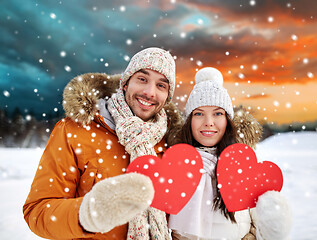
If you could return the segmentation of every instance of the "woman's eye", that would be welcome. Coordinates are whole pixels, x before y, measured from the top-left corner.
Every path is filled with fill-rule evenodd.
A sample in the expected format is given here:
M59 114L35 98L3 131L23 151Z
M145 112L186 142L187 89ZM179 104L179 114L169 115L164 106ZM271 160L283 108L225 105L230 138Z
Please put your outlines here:
M139 77L139 80L142 81L146 81L146 79L142 77Z
M223 115L223 113L221 112L217 112L216 115L219 116Z
M193 116L201 116L203 114L199 112L197 112L193 114L195 115Z

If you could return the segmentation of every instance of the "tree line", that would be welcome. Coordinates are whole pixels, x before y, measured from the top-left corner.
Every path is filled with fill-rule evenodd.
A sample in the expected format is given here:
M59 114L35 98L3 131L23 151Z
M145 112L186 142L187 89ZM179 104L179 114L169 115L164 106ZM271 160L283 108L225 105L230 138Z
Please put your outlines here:
M33 111L23 114L22 113L19 108L16 108L12 114L8 114L7 110L0 109L0 147L11 147L28 148L45 147L51 131L58 120L59 121L62 117L59 112L55 113L50 113L43 117L36 116Z

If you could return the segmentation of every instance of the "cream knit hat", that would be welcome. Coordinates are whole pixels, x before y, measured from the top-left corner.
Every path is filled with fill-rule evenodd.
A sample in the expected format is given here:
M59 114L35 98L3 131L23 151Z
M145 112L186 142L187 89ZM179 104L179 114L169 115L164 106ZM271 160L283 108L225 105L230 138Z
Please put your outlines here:
M206 67L198 71L195 76L195 85L189 97L185 107L185 117L187 118L193 110L198 107L205 106L215 106L223 108L227 113L232 120L234 116L234 113L231 100L229 95L227 91L223 86L223 77L220 71L214 68L210 67Z
M168 79L169 83L169 95L167 101L168 103L172 98L174 93L175 87L175 62L173 58L169 52L159 48L151 47L152 48L147 48L135 54L131 59L127 67L122 76L120 83L120 87L123 88L123 87L131 76L136 72L142 69L149 69L154 70L164 75Z

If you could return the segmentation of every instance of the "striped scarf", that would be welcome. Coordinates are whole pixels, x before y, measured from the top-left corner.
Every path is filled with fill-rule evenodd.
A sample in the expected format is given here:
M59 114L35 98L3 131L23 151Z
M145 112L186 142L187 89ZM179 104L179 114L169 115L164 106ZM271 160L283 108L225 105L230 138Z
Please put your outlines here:
M152 155L157 156L154 147L157 143L161 141L167 130L167 117L164 109L161 110L153 119L146 122L134 115L125 100L123 92L120 88L118 92L112 95L108 102L108 110L113 118L116 126L115 130L119 140L120 144L124 146L126 151L130 154L130 163L136 158L143 155ZM150 207L142 213L138 215L128 223L129 225L127 239L132 239L136 240L140 239L144 240L153 239L161 240L165 239L169 239L166 217L165 213L152 207Z

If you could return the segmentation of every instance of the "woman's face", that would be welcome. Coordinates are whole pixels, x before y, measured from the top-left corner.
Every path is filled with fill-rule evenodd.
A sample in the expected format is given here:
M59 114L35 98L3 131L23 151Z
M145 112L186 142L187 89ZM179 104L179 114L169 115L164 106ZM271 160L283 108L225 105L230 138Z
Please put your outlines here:
M191 123L192 132L194 139L202 145L207 147L211 147L217 145L222 138L225 132L227 124L227 120L225 110L219 107L213 106L202 106L204 107L199 107L193 110Z

